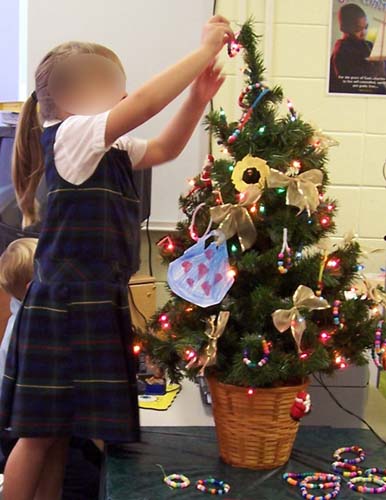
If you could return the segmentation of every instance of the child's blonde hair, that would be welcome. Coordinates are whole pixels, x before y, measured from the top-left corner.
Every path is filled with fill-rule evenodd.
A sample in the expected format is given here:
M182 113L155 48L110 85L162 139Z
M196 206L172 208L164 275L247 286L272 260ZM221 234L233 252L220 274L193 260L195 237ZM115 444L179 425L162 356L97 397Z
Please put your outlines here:
M52 71L56 64L73 55L80 54L96 54L107 58L118 64L124 73L123 67L117 55L111 50L99 44L74 41L62 44L50 51L39 64L35 73L35 84L36 98L30 96L23 105L18 123L13 155L12 174L18 203L23 215L23 228L38 221L38 207L35 197L36 191L44 170L43 152L40 142L42 130L40 116L43 121L57 118L57 111L55 103L48 91L48 84Z
M31 281L33 274L34 260L34 256L38 240L35 238L21 238L11 242L0 257L0 287L7 293L19 299L23 298L27 284Z

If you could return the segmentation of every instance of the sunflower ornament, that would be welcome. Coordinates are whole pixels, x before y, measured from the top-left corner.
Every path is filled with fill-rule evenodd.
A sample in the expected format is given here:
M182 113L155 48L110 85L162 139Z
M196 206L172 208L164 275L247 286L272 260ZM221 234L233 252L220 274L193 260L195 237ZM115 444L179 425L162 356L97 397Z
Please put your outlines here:
M232 173L231 179L237 191L242 192L246 191L252 184L255 185L257 184L260 188L264 188L268 177L270 174L270 169L266 161L260 158L251 156L250 153L241 160L242 161L237 162Z

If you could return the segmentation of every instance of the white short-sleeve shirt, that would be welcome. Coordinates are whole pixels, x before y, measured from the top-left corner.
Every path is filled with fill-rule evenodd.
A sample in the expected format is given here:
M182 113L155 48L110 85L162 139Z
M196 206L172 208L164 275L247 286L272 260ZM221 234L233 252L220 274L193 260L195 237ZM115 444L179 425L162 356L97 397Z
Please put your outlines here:
M107 111L96 115L75 115L65 119L58 129L55 140L54 151L55 165L60 176L66 181L76 185L79 185L87 180L94 172L103 155L111 148L105 146L105 132L107 119L110 111ZM122 150L126 150L130 158L133 168L142 160L147 148L147 141L125 134L119 138L112 146ZM44 127L52 126L60 122L59 120L44 122Z

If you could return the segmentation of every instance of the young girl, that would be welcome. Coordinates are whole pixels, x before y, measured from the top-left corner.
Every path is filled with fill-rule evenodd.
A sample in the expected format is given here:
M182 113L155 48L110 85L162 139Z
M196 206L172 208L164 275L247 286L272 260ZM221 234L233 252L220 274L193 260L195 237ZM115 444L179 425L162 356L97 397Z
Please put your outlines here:
M154 77L131 95L126 94L117 75L123 75L123 69L116 55L101 45L72 42L57 47L42 60L36 71L36 91L25 103L19 122L13 169L14 183L26 226L38 218L34 195L44 169L48 188L47 212L43 222L36 254L34 276L17 319L8 355L2 390L0 418L1 427L10 429L11 435L20 438L9 459L5 471L4 500L59 500L69 436L101 439L107 442L126 442L139 439L139 427L135 373L127 292L128 278L137 270L139 230L138 201L131 175L131 168L145 168L163 163L176 157L185 146L209 101L221 86L223 79L214 63L215 56L233 36L228 20L216 15L204 27L201 47L175 65ZM146 143L126 134L162 110L193 81L189 95L177 114L159 136ZM44 122L42 137L37 114L37 103ZM90 69L93 78L84 79Z

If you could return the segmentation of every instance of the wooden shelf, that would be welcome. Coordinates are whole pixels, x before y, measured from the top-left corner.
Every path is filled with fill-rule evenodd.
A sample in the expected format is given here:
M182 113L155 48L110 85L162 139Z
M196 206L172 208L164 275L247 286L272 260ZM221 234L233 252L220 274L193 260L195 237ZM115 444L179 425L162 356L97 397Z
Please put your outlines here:
M13 112L20 112L21 108L22 108L23 102L19 101L10 101L8 102L0 102L0 111Z

